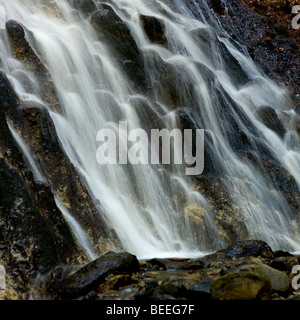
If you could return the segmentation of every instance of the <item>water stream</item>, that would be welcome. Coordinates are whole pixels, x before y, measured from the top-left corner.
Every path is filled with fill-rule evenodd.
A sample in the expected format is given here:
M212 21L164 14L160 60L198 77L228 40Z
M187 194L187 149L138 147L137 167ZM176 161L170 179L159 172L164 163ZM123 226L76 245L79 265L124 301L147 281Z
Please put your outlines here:
M151 95L136 86L125 71L105 34L100 40L89 19L75 8L72 0L57 0L49 2L40 0L0 0L0 23L6 11L6 20L12 19L21 23L31 32L42 60L47 67L55 84L62 108L62 114L53 109L35 92L29 92L23 82L16 75L16 69L26 73L25 66L13 58L4 37L0 42L4 69L21 99L38 101L48 108L65 151L73 164L84 179L90 193L100 201L106 218L113 227L125 249L141 258L158 257L195 257L221 248L223 243L212 208L201 190L196 189L191 177L185 175L184 166L138 165L99 165L96 160L96 152L100 142L96 142L97 131L106 128L114 130L118 136L119 121L127 121L128 130L142 128L146 130L159 128L181 128L179 113L187 115L194 128L204 129L209 148L205 150L209 155L215 169L230 193L232 206L238 213L239 219L244 222L251 238L264 240L274 249L300 251L300 238L293 221L293 214L289 205L270 178L259 165L255 166L237 153L235 148L241 138L235 135L234 125L246 137L251 150L263 150L273 157L295 180L300 187L300 140L290 122L285 122L286 134L281 138L257 119L256 109L261 106L271 106L280 114L295 116L286 90L262 75L248 55L227 36L205 2L192 1L197 11L191 11L183 0L116 0L107 2L128 27L141 53ZM164 23L167 46L149 41L141 23L140 15L155 17ZM29 73L27 79L34 87L36 79ZM89 242L82 235L81 244L87 247ZM94 1L99 11L102 3ZM76 233L81 228L73 226L72 230ZM93 259L92 248L86 248Z

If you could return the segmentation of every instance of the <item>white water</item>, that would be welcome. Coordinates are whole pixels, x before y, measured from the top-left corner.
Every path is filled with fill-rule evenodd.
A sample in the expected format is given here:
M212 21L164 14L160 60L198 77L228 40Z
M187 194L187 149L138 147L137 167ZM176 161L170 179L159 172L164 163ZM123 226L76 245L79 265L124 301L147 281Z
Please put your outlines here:
M50 109L59 137L71 161L85 179L88 189L101 204L108 223L113 226L125 249L135 254L140 258L159 257L195 257L218 249L224 244L217 228L214 215L207 200L185 175L182 168L168 168L148 165L136 166L113 165L101 166L96 162L96 134L100 129L111 128L117 131L119 120L126 120L130 129L142 128L147 124L148 128L157 128L148 117L150 109L156 119L162 122L165 128L171 129L180 126L173 107L167 103L163 94L164 90L157 81L161 71L158 66L162 61L172 67L177 77L170 79L182 94L182 107L187 108L192 101L186 86L181 85L181 79L186 79L193 89L193 120L197 128L204 128L212 139L212 156L225 184L233 194L231 200L240 220L245 223L252 238L265 240L274 249L285 249L297 252L300 248L300 238L293 223L291 210L285 200L272 184L269 178L258 168L250 167L249 163L236 155L230 143L230 121L220 121L224 103L253 145L262 144L294 178L300 187L300 142L292 127L283 141L257 119L254 112L258 106L269 105L279 111L292 108L284 90L262 76L250 59L234 47L228 39L217 35L208 25L203 10L196 14L202 18L202 23L188 10L183 1L115 0L112 4L119 16L127 23L143 55L146 69L150 76L149 85L154 89L155 103L135 89L128 81L110 51L108 43L99 40L89 21L80 17L72 7L72 1L58 0L51 2L57 4L59 14L51 14L42 0L0 0L0 5L5 7L8 19L18 20L32 32L38 48L57 88L63 109L63 116ZM165 22L168 48L149 43L139 20L139 14L158 17ZM242 86L236 83L225 67L213 39L219 39L239 62L252 81ZM5 54L7 48L3 48L4 68L20 96L29 100L33 98L13 76L16 67L21 68L20 64L11 58L9 52ZM247 127L233 107L234 102L255 129L256 135ZM195 30L208 32L208 45L195 36ZM213 86L207 80L202 66L206 67L215 78ZM221 90L230 98L223 97L223 101L217 93ZM218 27L215 21L211 27Z

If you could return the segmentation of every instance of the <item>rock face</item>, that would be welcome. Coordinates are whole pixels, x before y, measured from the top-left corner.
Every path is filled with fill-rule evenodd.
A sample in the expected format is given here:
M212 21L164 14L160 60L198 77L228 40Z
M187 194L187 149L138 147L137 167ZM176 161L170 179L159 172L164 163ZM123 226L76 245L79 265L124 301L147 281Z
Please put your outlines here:
M75 169L66 156L61 146L51 117L46 107L35 102L23 102L14 91L6 75L1 71L0 76L0 208L0 263L5 266L7 273L7 299L28 298L28 290L37 272L43 273L47 272L56 265L87 262L88 258L77 242L55 200L56 197L80 223L84 227L94 225L90 233L91 239L95 246L95 254L106 251L113 246L109 245L108 236L99 212ZM50 76L40 58L33 48L34 42L29 32L18 23L14 21L8 21L6 25L8 35L15 58L23 62L28 70L32 72L39 82L40 92L34 92L43 99L51 110L60 111L60 105ZM40 182L33 174L29 159L25 156L20 145L12 134L8 124L15 130L35 161L43 178ZM120 246L115 238L116 247Z
M116 59L121 68L125 71L129 81L133 83L136 87L145 89L145 75L143 59L133 36L128 26L123 22L110 5L105 4L101 4L102 9L91 16L91 24L95 29L99 40L105 40L110 46L109 48L112 54Z
M137 261L136 257L128 253L105 255L90 263L74 237L55 201L56 196L84 227L94 226L88 231L99 255L109 249L112 237L105 228L101 217L79 176L62 149L48 109L36 103L20 101L4 73L0 73L0 265L6 266L8 289L6 299L28 299L28 290L37 272L44 274L48 272L53 277L47 290L52 299L206 299L228 300L233 299L297 299L297 293L290 285L292 267L300 262L298 257L281 252L273 252L267 244L261 241L243 241L249 237L244 222L234 215L228 201L230 197L224 190L216 165L209 156L210 150L206 153L206 175L197 179L195 183L209 200L218 221L218 227L224 238L224 243L230 244L227 248L199 259L185 260L153 259L149 261ZM151 61L140 52L134 35L128 24L123 22L112 4L101 2L74 0L73 5L86 19L90 20L100 41L106 39L112 54L132 84L139 90L146 90L147 77L144 60L157 71L153 89L161 101L178 112L183 128L193 128L195 113L191 116L185 107L194 109L195 93L192 80L178 68L158 57ZM267 75L288 85L299 95L299 48L296 41L287 37L284 30L270 23L244 4L250 1L210 0L207 5L218 15L223 26L231 36L245 44L254 60ZM6 26L8 38L15 58L21 61L34 76L40 85L39 91L28 83L30 90L45 101L50 110L60 111L60 102L50 75L44 64L42 55L36 50L33 37L18 21L7 21ZM206 30L195 30L193 35L210 53L218 55L237 87L247 83L249 79L238 61L232 57L215 32ZM260 150L260 163L277 186L293 209L292 213L299 221L300 195L295 183L265 150ZM221 121L231 121L232 127L229 142L237 153L253 163L258 161L243 131L230 115L223 102L219 107ZM146 15L140 17L141 23L150 42L165 47L169 45L163 21ZM280 119L272 106L262 106L257 112L257 117L280 137L284 137L285 132ZM46 181L37 181L26 158L11 133L8 124L19 134L35 159ZM214 85L216 79L204 65L198 64L204 80L210 86ZM224 102L229 98L221 87L216 95ZM71 274L65 271L74 267L78 270ZM203 1L186 1L192 6ZM299 102L295 102L295 110L299 112L300 108ZM115 248L122 249L116 238ZM81 263L88 263L82 268Z
M28 293L28 286L34 271L46 272L50 268L60 263L75 262L80 250L76 253L78 248L72 234L61 213L55 204L53 194L48 186L35 181L32 174L16 144L7 125L2 105L15 98L13 91L9 91L5 99L1 99L0 120L1 127L0 132L0 260L6 269L8 280L9 295L20 297ZM11 89L8 85L7 90Z
M267 76L275 80L288 86L296 95L300 93L300 81L299 77L300 71L299 45L300 45L297 34L297 30L292 30L291 23L293 16L291 13L292 8L291 1L287 2L260 1L250 0L242 1L226 0L227 11L227 15L222 15L219 17L222 25L231 36L247 47L249 53L255 62ZM295 100L295 106L298 113L300 109L299 101Z
M283 125L274 109L268 106L262 106L257 110L257 114L259 118L268 128L272 130L276 133L282 138L283 138L286 131L283 126Z
M51 80L51 77L47 69L41 60L39 56L33 48L34 40L30 32L26 28L16 21L11 20L6 23L6 28L9 39L14 57L19 60L23 62L26 66L26 68L34 74L40 84L41 92L39 92L43 99L51 106L53 110L60 111L60 105L59 100L57 96L55 86ZM28 42L27 38L29 38L31 43Z
M21 102L13 91L5 75L1 73L0 78L0 87L2 87L2 96L3 98L2 109L7 119L16 130L22 138L30 152L36 159L42 173L46 179L53 193L78 220L82 226L91 225L96 226L91 231L91 236L95 244L101 251L101 240L107 237L105 229L98 211L96 209L94 204L74 167L66 156L61 146L52 120L46 108L35 103Z
M168 42L167 41L165 34L165 27L163 21L157 18L143 15L141 15L140 18L144 29L146 34L151 42L164 45Z

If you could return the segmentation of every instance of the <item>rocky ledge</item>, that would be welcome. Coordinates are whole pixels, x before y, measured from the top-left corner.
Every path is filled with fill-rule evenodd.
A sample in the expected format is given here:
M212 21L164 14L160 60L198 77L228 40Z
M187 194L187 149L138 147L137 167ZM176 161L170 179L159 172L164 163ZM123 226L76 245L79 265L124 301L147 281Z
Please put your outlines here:
M55 300L189 300L300 300L300 292L293 288L297 283L296 279L291 283L296 274L293 273L293 267L299 264L299 257L283 251L273 251L265 242L257 240L247 240L238 242L224 249L197 259L153 259L145 261L138 261L134 255L125 252L121 253L108 252L97 259L83 266L72 267L60 266L53 269L39 283L38 298L45 298Z

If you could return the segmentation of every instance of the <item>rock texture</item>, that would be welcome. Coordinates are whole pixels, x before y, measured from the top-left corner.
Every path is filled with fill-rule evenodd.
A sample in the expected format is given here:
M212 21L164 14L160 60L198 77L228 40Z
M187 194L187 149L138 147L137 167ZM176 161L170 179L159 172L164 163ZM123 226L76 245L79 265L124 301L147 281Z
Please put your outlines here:
M31 287L35 296L53 299L124 299L128 300L199 299L231 300L236 299L299 299L299 293L290 286L292 267L299 264L299 258L285 252L273 252L267 244L261 241L245 240L249 237L244 222L230 206L230 197L222 183L217 166L209 155L211 150L207 147L205 162L205 175L195 179L195 189L201 189L208 201L217 220L219 231L228 247L202 258L189 260L153 259L149 261L139 261L129 253L103 255L111 246L123 250L115 234L109 234L95 205L102 207L91 198L75 169L67 158L61 146L48 110L61 111L60 101L50 75L43 62L43 56L36 50L32 34L17 21L7 21L6 30L14 57L23 63L39 85L29 81L27 75L17 70L13 72L23 79L28 91L40 97L46 105L22 101L15 93L6 75L0 72L0 264L5 267L7 274L7 289L4 299L27 299ZM186 0L188 6L193 13L197 4L213 11L229 35L244 45L252 58L265 74L276 81L286 84L291 90L296 112L300 110L300 80L299 41L297 35L283 19L285 11L289 20L292 1L285 1L290 6L274 7L271 1L229 0L192 1ZM136 90L146 92L176 110L183 128L193 128L195 124L185 105L192 110L194 106L195 94L193 83L171 64L158 58L153 60L141 53L129 25L122 21L111 3L75 0L73 4L83 18L89 20L94 28L99 40L109 39L108 48ZM258 158L254 153L243 131L230 115L222 103L220 107L220 120L232 122L232 131L229 141L236 153L254 164L260 163L291 206L295 224L299 223L300 194L295 182L262 147ZM210 53L218 55L237 87L250 81L238 61L232 57L213 31L195 30L193 35ZM55 198L59 199L88 231L100 258L90 263L71 232L60 210L56 205ZM149 42L161 46L169 47L164 22L152 16L139 16ZM279 136L285 135L282 120L271 106L261 106L257 117ZM15 129L35 159L45 181L37 181L28 160L10 131L9 126ZM216 78L203 64L198 66L206 83L213 86ZM145 62L157 70L154 78L148 79ZM221 102L229 99L220 87L217 93ZM55 3L50 1L49 8L55 13ZM153 83L152 92L147 82ZM42 276L46 283L38 281Z
M248 240L238 242L227 248L198 259L153 259L145 261L137 261L136 257L128 253L109 253L71 273L66 272L64 277L55 279L53 269L49 274L46 287L40 289L40 297L46 296L51 299L110 300L192 300L196 301L217 300L274 300L297 299L300 293L291 286L291 280L294 275L288 270L283 271L275 262L279 259L290 261L291 266L299 264L299 258L283 251L273 252L267 244L261 241Z
M34 41L28 41L30 34L22 25L15 21L6 22L7 32L15 58L23 62L29 71L33 73L39 82L40 92L33 92L46 102L44 106L34 102L22 101L17 95L4 72L0 72L0 226L0 263L5 266L7 273L7 284L6 299L27 299L31 283L38 273L44 274L57 265L67 263L80 263L87 262L88 258L74 237L62 213L56 203L55 198L59 199L65 207L84 227L94 225L93 229L87 229L95 246L95 254L106 251L115 246L108 241L109 235L104 226L103 220L96 207L96 201L91 198L76 170L70 162L62 148L49 112L46 106L51 110L60 111L60 104L53 84L45 66L33 47ZM30 161L23 152L21 145L15 139L9 127L14 129L34 159L42 177L41 181L34 176ZM116 248L121 248L114 234Z

